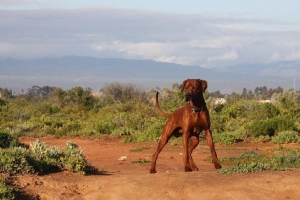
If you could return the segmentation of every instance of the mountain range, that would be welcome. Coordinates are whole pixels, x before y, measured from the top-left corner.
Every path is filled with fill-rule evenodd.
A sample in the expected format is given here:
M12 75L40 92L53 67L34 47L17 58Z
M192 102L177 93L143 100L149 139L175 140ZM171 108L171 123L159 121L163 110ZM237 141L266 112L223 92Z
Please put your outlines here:
M34 85L43 86L53 86L68 89L75 86L89 87L98 92L104 85L112 82L129 83L137 84L147 89L154 87L170 87L173 82L179 83L188 78L198 78L207 80L209 84L208 91L212 92L218 90L224 93L228 93L235 92L239 93L245 88L252 90L256 87L266 86L269 88L276 88L279 86L288 89L299 86L299 80L295 79L300 76L300 62L290 61L265 64L247 64L210 69L205 68L198 66L191 66L172 63L158 62L151 60L131 60L116 58L99 58L72 56L67 56L58 58L44 58L28 60L22 60L10 59L0 60L0 88L6 88L11 89L18 94L22 89L25 91Z

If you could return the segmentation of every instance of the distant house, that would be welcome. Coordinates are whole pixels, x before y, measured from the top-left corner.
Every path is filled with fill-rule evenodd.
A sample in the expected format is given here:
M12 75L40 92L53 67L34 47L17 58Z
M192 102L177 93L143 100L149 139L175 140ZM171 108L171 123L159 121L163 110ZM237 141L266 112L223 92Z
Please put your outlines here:
M260 103L272 103L272 101L270 100L259 100Z
M92 92L92 95L95 97L99 97L103 96L103 92Z
M221 104L225 104L226 103L226 99L224 98L216 98L214 104L216 105Z

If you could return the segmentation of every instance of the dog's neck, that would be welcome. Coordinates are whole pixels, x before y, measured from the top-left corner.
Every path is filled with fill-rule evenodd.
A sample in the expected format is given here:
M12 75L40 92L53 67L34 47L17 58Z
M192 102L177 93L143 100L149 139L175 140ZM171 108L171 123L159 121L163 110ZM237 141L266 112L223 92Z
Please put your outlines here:
M191 100L187 102L188 107L192 110L193 113L198 112L199 112L205 109L206 105L205 101L202 97L202 102L195 104L197 103L195 103Z

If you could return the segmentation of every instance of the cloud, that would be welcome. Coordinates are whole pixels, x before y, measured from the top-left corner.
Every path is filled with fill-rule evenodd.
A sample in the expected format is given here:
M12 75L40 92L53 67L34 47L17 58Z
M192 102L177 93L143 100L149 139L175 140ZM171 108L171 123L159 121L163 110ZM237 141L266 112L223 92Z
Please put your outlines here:
M116 57L132 59L150 59L165 62L173 62L181 64L196 65L211 67L237 64L241 62L266 62L271 59L297 59L299 46L292 44L300 44L299 32L282 32L258 30L254 28L255 24L267 24L266 20L253 20L238 18L220 18L196 15L167 14L159 12L98 8L96 9L72 9L68 10L60 9L11 10L0 10L0 58L35 58L53 55L59 56L70 55L101 57ZM21 3L25 1L15 1Z
M210 57L206 60L208 61L212 61L221 60L235 60L239 58L238 54L234 51L229 51L231 52L227 52L220 56Z
M9 6L22 5L27 4L27 1L25 0L0 0L0 6Z
M300 51L296 51L283 55L282 55L278 53L273 53L270 60L272 61L270 62L286 61L300 61Z

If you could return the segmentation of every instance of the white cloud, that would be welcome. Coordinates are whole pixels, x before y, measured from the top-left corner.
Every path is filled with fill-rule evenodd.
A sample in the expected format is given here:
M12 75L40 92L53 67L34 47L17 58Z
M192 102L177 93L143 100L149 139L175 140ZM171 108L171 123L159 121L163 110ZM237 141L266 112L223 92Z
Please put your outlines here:
M285 56L284 59L285 60L289 61L300 60L300 51L296 52L293 52Z
M97 50L98 51L102 51L107 49L121 52L125 52L131 57L141 56L145 58L146 59L151 59L160 55L164 55L170 53L172 47L176 45L174 44L165 43L153 42L144 42L136 43L132 42L114 41L113 43L107 44L93 45L91 46L92 48Z
M23 0L0 0L0 6L7 6L22 5L27 4L27 1Z
M300 51L294 51L296 52L292 52L285 55L282 55L278 53L273 53L271 57L271 62L284 61L300 61Z
M118 57L132 59L152 59L158 61L179 63L180 64L197 65L209 67L215 67L236 64L243 62L266 62L270 60L297 59L299 46L293 44L300 44L298 32L269 32L247 28L246 24L260 23L259 20L254 21L242 19L205 17L198 15L182 15L153 12L97 8L98 9L74 9L66 10L60 9L12 10L3 10L0 14L0 58L35 58L53 55L59 56L70 55L101 57Z
M271 61L277 61L281 60L281 57L279 53L273 53L271 56Z
M220 56L209 57L207 60L208 61L225 60L235 60L239 58L238 54L234 51L229 51L231 52L227 52Z
M207 38L200 40L193 40L188 42L188 44L192 47L202 48L219 49L230 47L237 47L241 45L238 41L237 38L231 37L223 37L213 38L207 37Z

